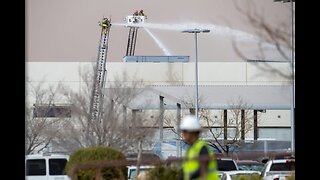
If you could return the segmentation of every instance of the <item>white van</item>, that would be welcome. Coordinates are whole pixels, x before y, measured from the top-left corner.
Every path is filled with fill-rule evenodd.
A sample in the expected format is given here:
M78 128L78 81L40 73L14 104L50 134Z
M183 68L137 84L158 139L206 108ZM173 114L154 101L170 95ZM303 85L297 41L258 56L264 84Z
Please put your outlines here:
M36 154L38 155L26 155L25 165L26 169L26 180L72 180L66 175L65 168L66 164L69 159L69 155L57 154L46 154L40 155Z

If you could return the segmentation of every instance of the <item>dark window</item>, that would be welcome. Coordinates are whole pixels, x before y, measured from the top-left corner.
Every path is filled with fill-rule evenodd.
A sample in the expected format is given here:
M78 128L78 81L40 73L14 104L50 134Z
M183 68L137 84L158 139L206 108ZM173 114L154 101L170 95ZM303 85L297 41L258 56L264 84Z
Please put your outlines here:
M217 160L218 170L221 171L228 171L237 170L237 168L233 160Z
M37 159L35 160L27 160L26 165L26 175L31 176L37 176L46 175L46 166L45 159Z
M40 105L38 106L34 106L33 112L33 116L36 117L71 117L71 106L63 106L45 105Z
M49 174L52 175L63 175L67 174L65 172L65 168L67 161L67 159L49 159Z
M291 161L290 162L282 163L276 163L272 164L271 169L270 167L270 171L294 171L295 169L295 162Z

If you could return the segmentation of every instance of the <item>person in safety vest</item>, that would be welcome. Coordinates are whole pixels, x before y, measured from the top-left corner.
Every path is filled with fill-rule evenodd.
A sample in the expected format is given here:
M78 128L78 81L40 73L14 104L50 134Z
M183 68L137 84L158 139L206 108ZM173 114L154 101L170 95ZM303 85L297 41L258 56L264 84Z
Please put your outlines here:
M106 35L108 27L110 26L110 22L107 18L103 18L101 23L98 24L100 25L103 27L103 31Z
M200 124L197 118L192 115L188 115L182 119L182 124L181 122L180 128L182 131L182 135L185 142L190 145L189 149L186 152L186 160L183 162L182 167L183 174L182 175L181 180L201 179L210 180L218 180L218 169L217 164L213 150L209 148L209 145L204 141L199 139L201 128ZM192 160L199 157L205 158L205 160Z

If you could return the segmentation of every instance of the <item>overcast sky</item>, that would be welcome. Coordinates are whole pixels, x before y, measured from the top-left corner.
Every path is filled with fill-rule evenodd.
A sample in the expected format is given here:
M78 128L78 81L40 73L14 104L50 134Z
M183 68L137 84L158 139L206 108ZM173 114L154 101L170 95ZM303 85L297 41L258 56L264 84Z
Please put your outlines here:
M248 56L253 57L257 48L256 42L252 41L252 35L254 35L254 30L252 27L238 11L235 7L234 1L246 8L246 0L201 0L195 1L183 0L82 0L26 0L26 61L33 61L53 62L58 61L74 62L83 61L96 61L101 28L98 23L102 16L111 17L112 23L109 42L108 61L121 61L125 54L128 35L128 29L119 24L124 23L124 19L127 15L131 15L135 10L143 9L148 17L147 21L147 31L142 28L139 29L135 55L189 55L193 60L194 52L194 36L191 34L184 34L179 31L184 28L195 27L205 27L211 29L210 34L200 34L198 39L199 57L199 61L236 61L241 59L234 51L232 47L232 41L234 41L242 47L246 44L244 51ZM273 0L248 0L249 3L256 6L256 10L261 13L267 22L276 26L282 22L286 22L290 23L290 3L273 2ZM157 39L158 43L149 35L148 30ZM236 35L236 40L235 37L229 35Z

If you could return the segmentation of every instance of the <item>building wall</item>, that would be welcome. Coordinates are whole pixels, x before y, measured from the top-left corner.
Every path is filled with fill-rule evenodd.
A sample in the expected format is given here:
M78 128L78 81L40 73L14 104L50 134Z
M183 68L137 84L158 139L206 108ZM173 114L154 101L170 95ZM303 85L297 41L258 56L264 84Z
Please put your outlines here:
M242 85L280 85L289 84L290 80L280 76L275 73L270 71L268 72L260 68L261 67L270 66L270 68L278 70L282 73L288 75L290 71L290 63L270 62L261 63L257 67L257 63L249 62L199 62L199 83L203 85L233 85L237 84ZM187 63L134 63L112 62L107 64L107 81L113 81L115 76L122 76L125 71L130 78L142 79L149 84L158 85L164 84L168 85L176 83L179 84L194 84L195 76L194 77L195 72L194 63L191 62ZM91 69L95 63L83 62L26 62L28 81L36 82L44 79L48 82L53 83L60 81L67 83L81 83L81 79L80 74L87 70L91 70Z
M282 62L266 62L259 66L255 63L251 62L200 62L198 67L199 69L199 84L202 85L280 85L289 84L290 80L280 76L271 71L275 69L287 75L290 71L290 64ZM108 74L107 81L112 81L116 75L120 75L124 70L131 77L142 79L149 84L158 85L171 85L175 84L184 85L193 85L195 80L195 67L194 63L191 62L187 63L107 63ZM270 69L270 73L265 71L261 67Z
M290 80L275 73L268 72L260 68L261 65L265 66L269 66L285 74L289 74L290 70L290 64L277 62L260 63L260 66L252 62L199 62L199 85L280 85L289 84ZM114 81L115 77L119 77L126 83L133 79L137 80L142 79L146 85L193 85L195 79L194 72L194 63L134 63L112 62L107 64L107 80L106 87L110 86ZM95 63L83 62L26 62L27 72L27 91L42 81L45 86L56 86L60 83L68 87L74 91L81 93L81 88L85 83L81 76L87 72L92 72ZM258 127L262 129L259 132L259 137L264 138L269 136L273 138L287 139L290 131L290 110L267 110L266 113L259 113L259 118ZM253 130L246 135L246 138L253 138ZM33 103L34 99L28 94L29 103ZM220 118L221 111L212 111ZM128 78L124 79L121 78L125 72ZM228 115L228 120L232 117L229 110ZM214 125L218 125L223 123L222 122Z

